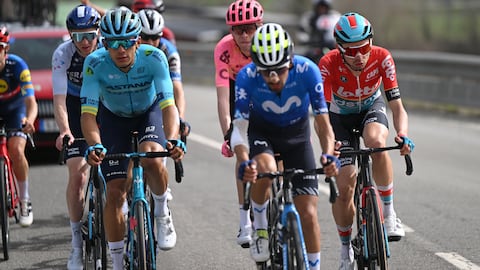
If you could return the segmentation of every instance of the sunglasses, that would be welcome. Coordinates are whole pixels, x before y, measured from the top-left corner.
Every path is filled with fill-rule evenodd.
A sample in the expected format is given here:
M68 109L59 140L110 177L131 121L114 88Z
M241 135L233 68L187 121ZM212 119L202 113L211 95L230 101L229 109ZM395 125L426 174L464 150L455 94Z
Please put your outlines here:
M289 67L290 66L285 66L281 67L272 69L265 69L257 68L261 75L265 77L280 76L284 74L288 71Z
M6 50L6 48L8 45L8 43L0 42L0 51L3 51L5 48Z
M135 45L137 41L136 37L135 39L107 39L103 40L106 42L104 44L106 48L117 49L121 46L125 49L128 49Z
M72 32L71 35L72 39L76 42L80 42L84 40L82 39L87 39L89 42L93 40L98 37L98 32L96 31L91 31L87 32Z
M141 39L144 40L150 40L155 41L159 39L160 39L161 36L159 35L154 35L140 34Z
M342 47L339 43L338 47L341 53L346 56L349 57L355 57L359 52L361 55L365 55L370 52L372 48L371 43L371 41L368 41L367 43L357 46L350 47L346 48Z
M246 33L249 35L253 34L256 30L257 29L257 25L255 24L247 24L249 25L232 26L232 32L237 35L243 35L241 34Z

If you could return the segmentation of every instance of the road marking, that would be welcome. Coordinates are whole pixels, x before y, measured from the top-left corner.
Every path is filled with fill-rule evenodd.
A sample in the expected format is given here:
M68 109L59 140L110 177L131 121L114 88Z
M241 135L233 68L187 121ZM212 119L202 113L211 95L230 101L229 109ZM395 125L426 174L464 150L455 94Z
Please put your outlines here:
M448 253L442 252L434 252L436 256L440 257L449 263L461 270L480 270L480 266L477 265L468 260L457 253L453 252ZM209 147L220 150L223 144L204 136L190 132L189 139ZM438 248L437 246L423 238L419 236L412 235L413 238L418 238L419 242L423 242L427 248L426 249L431 251ZM320 183L318 187L320 192L328 196L329 196L330 190L328 184L324 183ZM402 223L404 228L405 232L411 233L414 232L414 229Z
M438 252L434 254L436 255L453 265L462 270L480 270L480 266L477 265L473 263L467 259L458 254L459 253L452 252L448 253Z

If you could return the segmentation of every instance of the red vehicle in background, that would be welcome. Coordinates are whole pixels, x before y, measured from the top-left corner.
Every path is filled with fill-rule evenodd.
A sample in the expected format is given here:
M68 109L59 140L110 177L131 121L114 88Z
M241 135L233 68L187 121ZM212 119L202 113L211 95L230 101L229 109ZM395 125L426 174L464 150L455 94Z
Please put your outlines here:
M38 116L35 124L36 132L33 137L37 148L50 148L55 149L55 141L59 131L54 118L53 93L52 89L51 64L52 54L59 44L70 38L67 30L59 27L21 27L7 26L11 36L9 53L16 54L25 60L31 72L32 82L34 86L36 99L38 104Z

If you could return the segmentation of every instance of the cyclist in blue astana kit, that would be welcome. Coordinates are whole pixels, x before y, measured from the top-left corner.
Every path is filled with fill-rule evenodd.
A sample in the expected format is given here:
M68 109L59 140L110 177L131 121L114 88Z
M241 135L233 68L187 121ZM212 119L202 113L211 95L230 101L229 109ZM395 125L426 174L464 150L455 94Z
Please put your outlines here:
M88 6L78 5L70 11L66 19L66 23L71 39L58 46L52 57L52 78L54 98L55 119L60 131L56 141L56 147L61 150L64 136L70 136L69 146L66 158L66 162L68 169L68 182L66 190L66 198L72 235L72 248L66 269L83 269L83 242L81 229L84 206L84 187L88 179L89 167L83 157L88 145L84 140L74 140L83 138L80 123L80 91L82 84L82 73L85 57L98 48L98 41L100 16L96 10Z
M248 151L251 160L243 160L238 173L240 180L253 182L251 193L255 232L250 249L251 256L257 262L263 262L269 259L267 220L266 212L271 181L255 181L257 173L278 171L274 154L279 153L283 161L284 168L311 169L317 168L310 136L309 106L311 106L318 129L318 135L323 153L321 163L326 165L328 157L334 161L325 167L326 176L334 176L337 172L337 158L333 156L335 144L333 131L329 122L327 105L324 98L321 74L316 64L304 57L293 54L293 43L289 35L279 24L267 23L256 30L252 40L251 53L253 62L245 66L237 75L235 90L235 111L231 144L238 158ZM309 176L294 177L293 184L294 203L299 212L309 261L311 269L320 269L320 227L318 222L317 209L319 191L317 177Z
M107 182L107 196L104 216L106 234L114 269L123 269L124 235L125 226L122 205L126 197L126 181L128 169L128 161L112 161L101 163L107 149L110 153L131 152L131 131L138 131L140 140L139 151L162 151L169 148L173 160L178 161L182 159L186 150L184 143L177 139L179 130L178 111L174 103L173 88L169 74L166 56L162 51L152 46L139 43L139 36L142 27L138 15L125 8L108 10L101 20L100 28L105 48L94 52L86 58L83 71L84 80L81 90L81 125L83 134L90 146L87 150L88 163L92 165L101 165L102 171ZM161 158L141 160L144 170L144 174L159 211L155 211L158 247L164 250L174 248L176 241L176 234L167 200L168 173ZM96 117L102 125L97 126ZM102 150L98 156L95 149Z
M31 80L30 70L24 60L18 56L13 54L7 54L9 47L10 35L6 27L0 26L0 115L6 122L6 129L13 129L22 130L22 132L12 132L8 134L8 142L7 146L9 155L12 160L13 169L18 185L20 201L20 225L26 227L30 226L33 221L33 215L29 192L28 182L29 165L25 155L26 141L27 137L25 133L31 133L35 132L34 122L38 113L38 109L34 94L34 89Z

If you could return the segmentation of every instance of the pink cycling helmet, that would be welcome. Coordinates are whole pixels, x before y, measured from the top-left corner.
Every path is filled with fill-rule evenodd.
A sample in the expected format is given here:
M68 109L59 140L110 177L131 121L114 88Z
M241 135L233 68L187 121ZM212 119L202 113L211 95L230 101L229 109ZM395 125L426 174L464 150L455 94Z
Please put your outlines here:
M228 9L226 15L226 24L230 26L249 24L263 22L263 8L260 3L254 0L237 0L231 4Z

